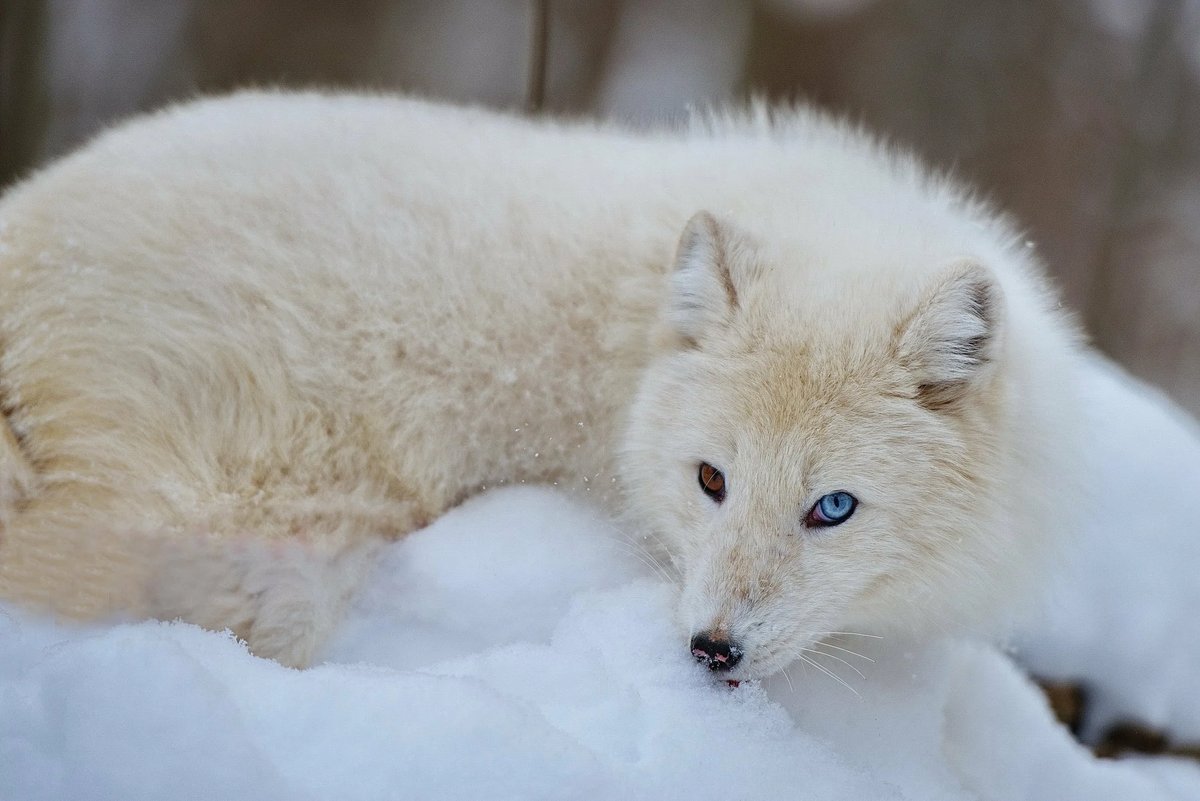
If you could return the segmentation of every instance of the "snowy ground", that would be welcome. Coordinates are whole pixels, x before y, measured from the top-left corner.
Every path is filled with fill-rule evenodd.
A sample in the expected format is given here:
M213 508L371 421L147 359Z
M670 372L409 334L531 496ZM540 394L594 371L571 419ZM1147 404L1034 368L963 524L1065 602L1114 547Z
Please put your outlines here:
M1038 692L1003 652L967 641L916 645L847 637L839 644L875 661L844 653L847 664L827 662L854 690L812 669L730 690L695 668L670 621L670 594L602 521L549 490L519 489L482 496L392 548L317 668L299 673L250 656L231 638L179 624L149 623L70 629L0 608L0 799L568 799L1041 799L1200 800L1200 765L1174 759L1097 761L1054 723ZM1194 742L1200 735L1200 431L1151 394L1099 364L1092 376L1099 485L1088 539L1064 568L1046 610L1020 640L1020 657L1043 674L1087 678L1098 702L1090 730L1124 716L1152 723Z

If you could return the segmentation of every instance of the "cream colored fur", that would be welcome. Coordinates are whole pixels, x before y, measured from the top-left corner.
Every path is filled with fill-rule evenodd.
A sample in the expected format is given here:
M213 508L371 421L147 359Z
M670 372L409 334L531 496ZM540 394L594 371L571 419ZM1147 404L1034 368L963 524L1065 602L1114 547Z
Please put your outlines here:
M485 486L552 482L625 512L679 567L684 633L717 628L746 647L739 677L775 671L821 633L848 628L915 631L992 619L1068 525L1073 452L1075 340L1028 251L1005 222L950 184L857 132L805 109L714 118L674 131L639 133L585 123L550 123L400 98L252 93L176 107L118 128L7 193L0 215L0 594L82 618L123 610L232 628L257 652L297 666L310 661L381 542L414 530ZM861 507L838 528L807 530L801 522L817 496L837 489L855 493ZM728 479L728 499L718 507L698 488L698 462L718 464Z

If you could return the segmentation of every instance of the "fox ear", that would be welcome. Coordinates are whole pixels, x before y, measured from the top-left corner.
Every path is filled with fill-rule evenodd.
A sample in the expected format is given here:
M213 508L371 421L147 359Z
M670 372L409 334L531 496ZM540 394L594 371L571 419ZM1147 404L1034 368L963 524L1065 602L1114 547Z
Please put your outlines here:
M734 282L732 264L746 245L738 232L706 211L700 211L689 220L680 239L670 283L670 295L667 310L668 321L680 336L694 344L711 331L727 324L739 305L738 293Z
M962 399L988 377L998 351L1002 311L1002 295L990 272L977 264L969 263L956 268L943 277L924 297L899 330L898 352L900 360L912 373L917 383L919 400L927 407L937 409L948 407Z

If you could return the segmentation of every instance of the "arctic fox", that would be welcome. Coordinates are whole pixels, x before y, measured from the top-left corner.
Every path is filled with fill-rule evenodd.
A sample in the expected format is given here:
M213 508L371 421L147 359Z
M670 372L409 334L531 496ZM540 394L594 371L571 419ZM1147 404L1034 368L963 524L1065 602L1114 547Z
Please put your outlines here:
M676 129L638 132L594 123L543 121L404 98L248 92L172 108L117 128L9 191L0 212L0 595L80 618L122 610L235 630L256 653L296 666L310 662L381 542L411 532L484 487L544 481L594 497L663 549L679 574L679 623L691 655L730 680L769 675L831 631L919 633L995 620L1069 525L1075 469L1077 334L1012 226L955 185L859 131L806 108L715 114Z

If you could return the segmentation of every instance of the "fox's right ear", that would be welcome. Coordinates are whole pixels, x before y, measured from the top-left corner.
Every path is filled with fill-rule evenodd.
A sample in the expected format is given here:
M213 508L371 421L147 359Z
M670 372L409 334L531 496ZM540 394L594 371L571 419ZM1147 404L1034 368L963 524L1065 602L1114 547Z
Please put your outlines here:
M728 324L739 306L738 290L734 278L734 262L745 257L748 245L744 237L729 224L719 220L706 210L695 214L686 225L679 243L670 284L667 318L674 330L686 341L696 345L707 334Z
M948 408L969 395L972 389L982 384L992 370L1002 335L1003 302L1000 289L990 272L977 264L965 263L947 273L928 293L900 329L897 349L901 362L911 370L918 389L918 399L927 407L937 409Z

